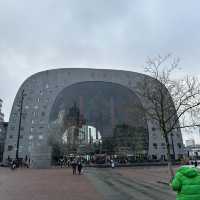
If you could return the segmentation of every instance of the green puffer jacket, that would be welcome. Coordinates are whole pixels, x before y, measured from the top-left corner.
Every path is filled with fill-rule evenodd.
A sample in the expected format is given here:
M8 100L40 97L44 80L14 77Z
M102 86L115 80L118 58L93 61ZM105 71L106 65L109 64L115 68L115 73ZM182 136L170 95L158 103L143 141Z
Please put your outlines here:
M177 172L173 180L171 185L173 189L173 190L177 191L177 195L176 200L200 200L200 173L196 168L184 167L181 167Z

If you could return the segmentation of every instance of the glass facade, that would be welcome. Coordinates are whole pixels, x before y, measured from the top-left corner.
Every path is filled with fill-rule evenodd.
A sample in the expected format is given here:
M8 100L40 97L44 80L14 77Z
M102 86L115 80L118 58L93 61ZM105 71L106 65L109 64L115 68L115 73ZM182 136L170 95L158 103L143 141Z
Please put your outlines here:
M50 114L49 143L53 148L52 156L54 161L61 156L80 155L93 156L99 154L103 154L112 155L116 157L125 157L129 156L133 159L142 159L146 157L148 149L149 137L146 119L141 102L137 95L128 88L118 84L108 82L96 81L92 81L88 82L77 83L66 88L60 92L55 101Z

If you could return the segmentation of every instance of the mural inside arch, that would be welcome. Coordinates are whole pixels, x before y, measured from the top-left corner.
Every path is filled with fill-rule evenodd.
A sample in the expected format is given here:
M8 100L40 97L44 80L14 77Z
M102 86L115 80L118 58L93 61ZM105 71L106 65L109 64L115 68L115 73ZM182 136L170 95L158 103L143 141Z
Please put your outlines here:
M56 99L52 108L49 119L49 144L53 147L52 156L53 160L57 160L58 157L74 155L82 155L89 156L99 154L106 154L118 156L131 156L135 159L147 156L149 139L147 124L140 100L134 92L123 86L118 84L107 82L93 81L91 82L83 82L74 84L62 90Z

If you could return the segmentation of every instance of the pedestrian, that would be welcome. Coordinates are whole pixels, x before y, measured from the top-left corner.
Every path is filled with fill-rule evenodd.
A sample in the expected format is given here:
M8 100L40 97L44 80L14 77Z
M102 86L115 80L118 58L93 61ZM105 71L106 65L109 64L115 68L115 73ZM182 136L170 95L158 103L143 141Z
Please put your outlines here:
M200 200L200 173L197 168L192 167L188 167L184 166L180 168L179 168L175 176L172 181L171 186L174 191L177 191L177 195L176 200Z
M73 160L71 164L73 171L73 175L77 174L76 173L77 164L76 160Z
M113 160L111 160L111 168L114 169L115 168L115 164Z
M64 158L60 158L59 161L60 167L63 168L64 162Z
M68 158L67 163L67 167L70 167L70 160Z
M82 169L82 164L79 160L78 165L78 170L80 176Z
M31 161L29 157L28 161L28 165L30 168Z
M12 170L16 169L17 167L17 160L15 159L14 158L11 162L11 166L10 166Z
M27 162L28 158L27 154L25 157L25 162Z
M28 160L28 156L26 154L24 161L23 162L23 166L27 168L29 168Z
M198 164L197 161L197 160L195 160L194 165L196 168Z

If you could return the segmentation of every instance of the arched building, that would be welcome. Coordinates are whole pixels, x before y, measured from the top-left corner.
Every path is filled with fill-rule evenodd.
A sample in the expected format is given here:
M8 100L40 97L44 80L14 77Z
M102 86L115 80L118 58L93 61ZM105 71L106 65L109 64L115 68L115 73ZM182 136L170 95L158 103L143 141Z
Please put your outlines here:
M95 69L82 69L74 68L72 69L61 69L49 70L37 73L28 78L21 86L15 98L10 117L4 155L4 161L7 157L14 158L17 156L23 158L28 157L32 160L31 167L49 167L54 159L56 149L56 145L65 143L62 151L69 154L76 154L103 153L132 156L135 159L164 159L166 156L166 146L159 127L146 118L142 108L148 104L143 97L137 94L138 86L147 76L142 74L127 71ZM172 151L177 159L183 155L183 145L181 133L178 128L173 135L173 141L170 139Z

